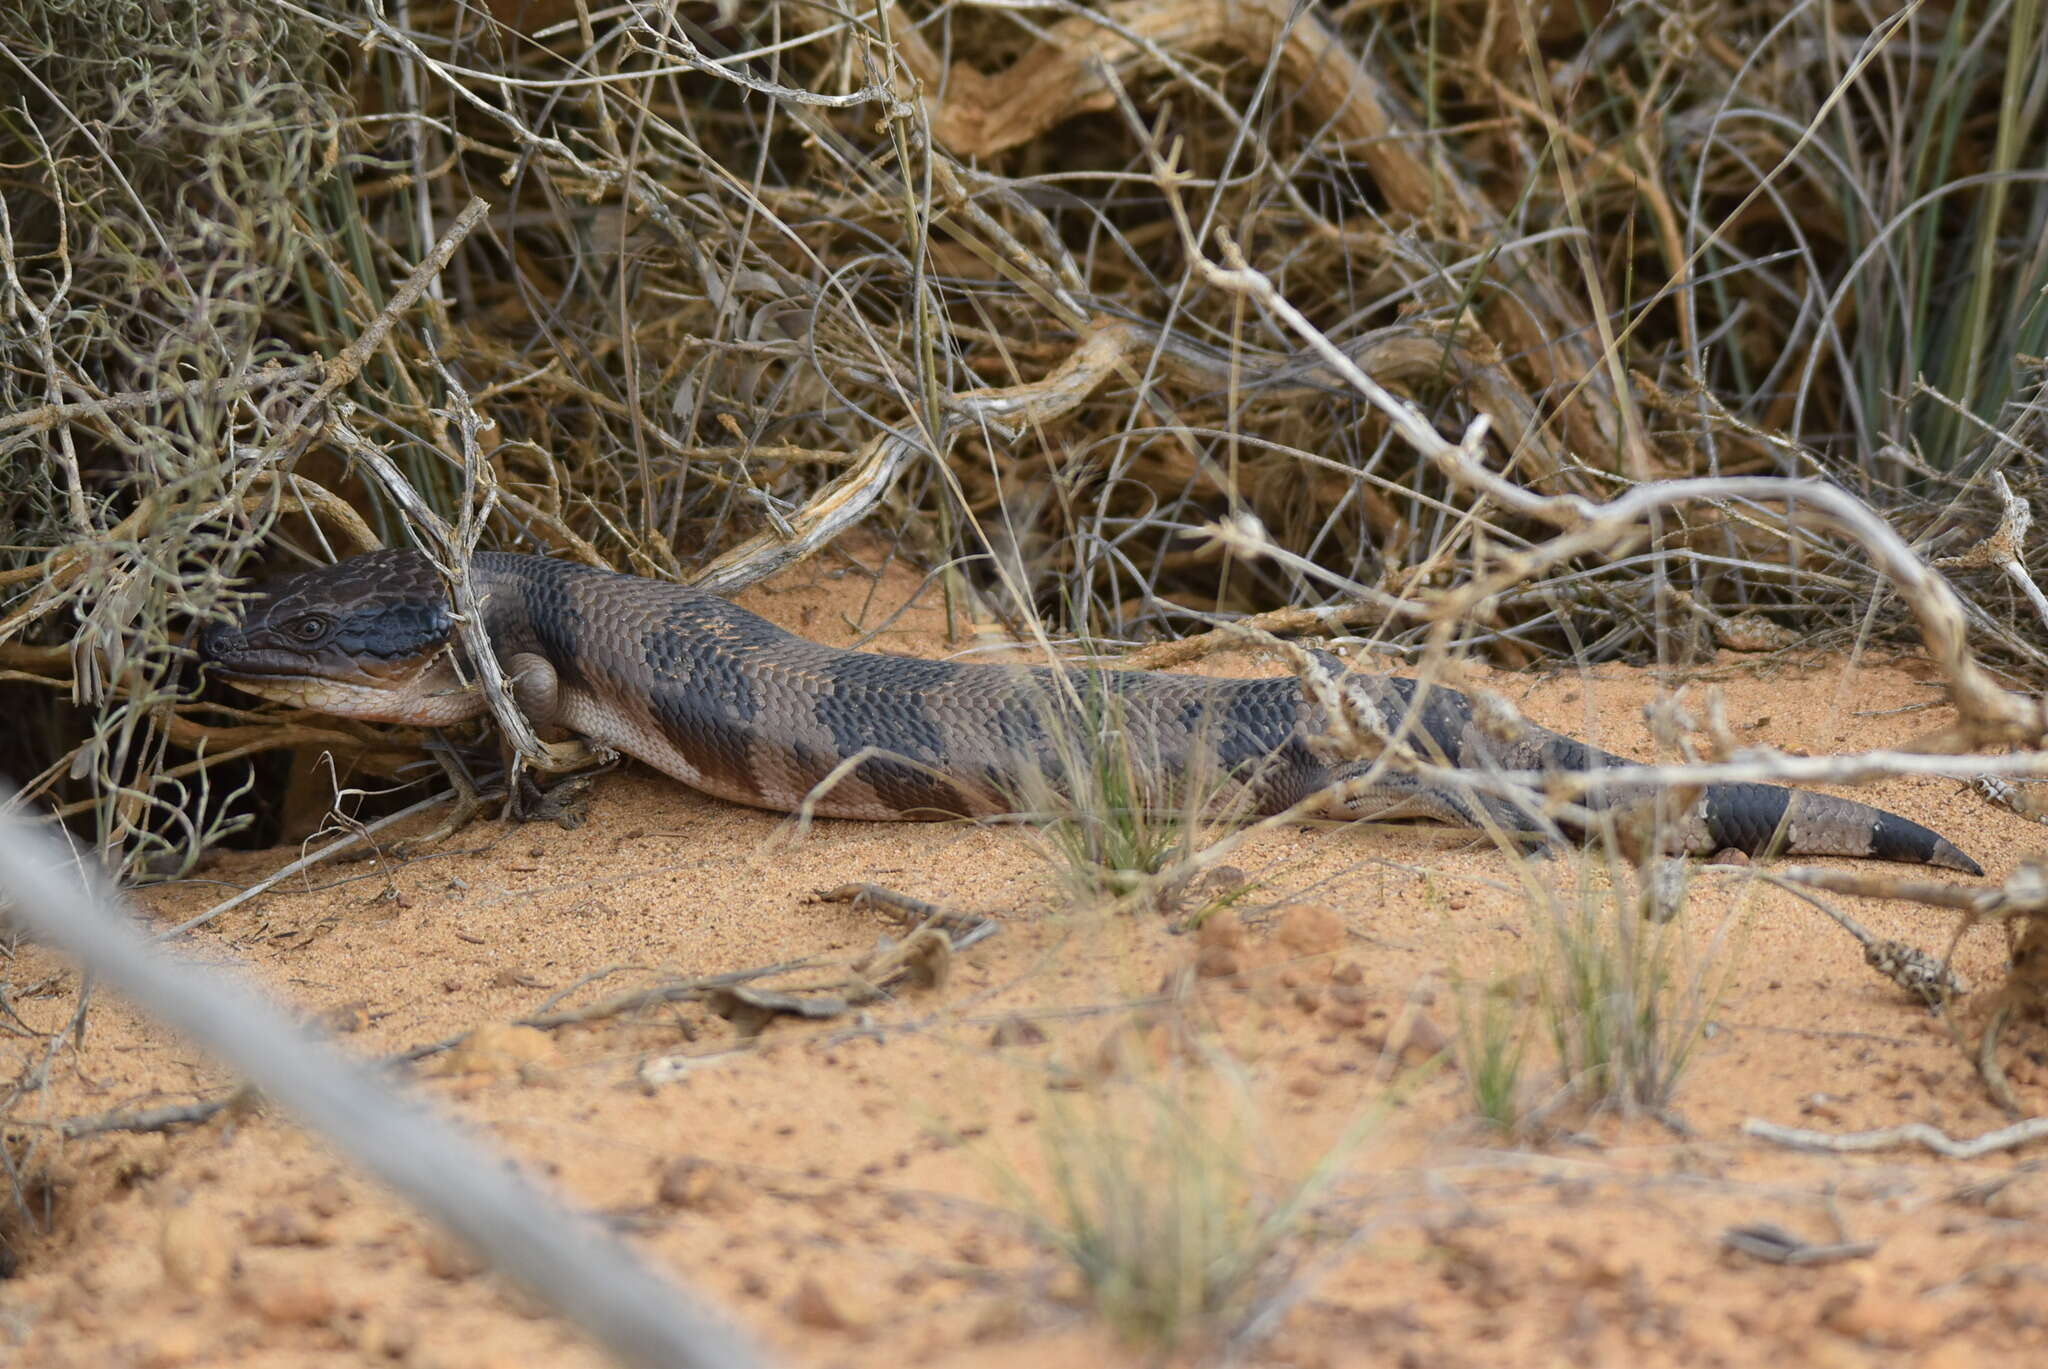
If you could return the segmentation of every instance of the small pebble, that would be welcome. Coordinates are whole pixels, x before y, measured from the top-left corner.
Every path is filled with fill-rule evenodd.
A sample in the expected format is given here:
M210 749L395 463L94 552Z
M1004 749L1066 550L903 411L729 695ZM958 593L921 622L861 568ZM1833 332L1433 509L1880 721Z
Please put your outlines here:
M438 1231L425 1236L421 1244L422 1260L428 1272L434 1277L452 1282L464 1280L482 1272L486 1263L467 1244Z
M1304 904L1287 909L1281 916L1275 935L1280 945L1297 956L1315 956L1334 952L1345 946L1347 935L1343 920L1333 909L1321 904Z
M1031 1020L1018 1016L1012 1016L998 1023L992 1032L990 1044L994 1047L1027 1046L1042 1044L1048 1039L1044 1030Z
M667 1161L661 1166L657 1180L657 1198L662 1203L681 1210L714 1213L729 1213L743 1208L746 1203L746 1193L732 1177L715 1164L695 1157L682 1157Z
M547 1076L559 1063L559 1053L551 1037L538 1029L506 1023L489 1023L470 1032L437 1063L433 1072L442 1075L483 1074L497 1079L514 1078L531 1084Z
M799 1324L819 1330L844 1332L855 1329L857 1322L837 1297L822 1282L807 1274L800 1282L790 1301L789 1314Z
M334 1315L336 1308L334 1294L326 1284L305 1277L272 1275L249 1280L243 1290L250 1305L264 1321L277 1326L314 1326L326 1324Z
M167 1213L162 1226L159 1249L167 1279L181 1291L208 1298L222 1291L236 1264L235 1249L222 1223L207 1214L186 1206Z

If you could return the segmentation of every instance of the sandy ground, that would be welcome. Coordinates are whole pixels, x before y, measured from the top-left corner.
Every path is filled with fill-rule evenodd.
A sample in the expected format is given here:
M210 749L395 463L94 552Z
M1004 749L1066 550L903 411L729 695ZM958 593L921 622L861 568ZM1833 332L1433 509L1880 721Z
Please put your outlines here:
M1271 833L1232 857L1252 889L1197 936L1162 914L1110 917L1072 907L1037 836L1018 828L823 822L798 840L779 817L709 800L634 766L598 781L582 828L477 826L427 858L321 868L218 918L176 952L244 975L373 1058L485 1027L482 1047L433 1056L406 1072L428 1095L730 1312L787 1363L858 1366L1130 1362L1035 1221L1055 1217L1047 1157L1107 1153L1087 1128L1103 1111L1139 1129L1175 1080L1235 1081L1250 1101L1208 1131L1209 1153L1281 1193L1323 1162L1329 1171L1239 1354L1257 1364L2039 1365L2048 1337L2048 1175L2041 1149L1963 1163L1906 1151L1844 1158L1783 1151L1743 1137L1746 1117L1836 1131L1919 1121L1971 1135L2005 1122L1929 1014L1864 967L1858 946L1820 913L1730 867L1702 871L1685 918L1684 960L1726 979L1667 1122L1556 1112L1541 1134L1509 1144L1474 1123L1464 1075L1423 1048L1457 1031L1458 981L1508 980L1499 1000L1526 1013L1540 931L1527 886L1566 887L1587 867L1575 858L1525 861L1441 828L1321 828ZM5 1136L36 1220L11 1211L3 1231L17 1269L0 1287L0 1363L42 1366L587 1366L601 1356L282 1117L252 1104L165 1134L106 1133L59 1144L37 1123L221 1094L231 1079L102 993L81 1050L63 1055L46 1090L14 1105ZM811 895L859 879L999 921L1000 933L957 956L948 978L827 1022L773 1021L756 1040L697 1003L532 1032L505 1027L566 991L573 1007L653 979L866 953L894 929L888 918ZM1761 741L1810 752L1891 743L1940 723L1924 669L1830 661L1761 676L1729 657L1727 712ZM1642 755L1650 675L1605 668L1547 682L1481 674L1539 721ZM892 569L875 588L836 561L747 594L748 605L816 639L847 643L913 594L918 578ZM1893 782L1858 795L1936 827L2002 877L2048 836L1949 782ZM75 1012L78 976L26 945L7 963L7 1076L21 1075ZM168 923L204 909L297 853L222 853L187 884L149 891L147 914ZM1869 1243L1855 1257L1788 1267L1725 1250L1725 1231L1766 1223L1814 1244ZM1867 928L1940 951L1950 924L1911 905L1835 899ZM875 648L934 655L944 648L935 594L900 617ZM2005 1057L2023 1103L2048 1106L2039 1027ZM1997 982L2003 942L1976 933L1958 963L1976 985ZM1532 1100L1553 1088L1539 1047L1525 1070ZM1219 675L1278 669L1241 655L1204 664Z

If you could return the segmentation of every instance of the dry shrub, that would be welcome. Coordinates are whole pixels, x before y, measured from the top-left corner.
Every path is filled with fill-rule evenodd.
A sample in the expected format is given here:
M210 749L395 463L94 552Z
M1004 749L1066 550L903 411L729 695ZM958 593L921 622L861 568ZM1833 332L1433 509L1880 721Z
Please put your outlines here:
M772 542L885 431L903 439L874 517L971 612L1049 614L1057 627L1128 641L1324 595L1324 587L1187 535L1224 514L1257 514L1279 544L1343 579L1405 592L1457 580L1464 564L1540 531L1442 478L1262 312L1193 275L1176 198L1204 246L1223 227L1281 293L1450 432L1482 410L1496 427L1488 457L1540 491L1603 495L1638 478L1690 472L1831 473L1935 545L1974 530L1954 501L2038 433L2048 251L2039 245L2043 40L2036 6L1955 15L1828 8L1574 9L1525 32L1513 7L1320 9L1127 0L1090 10L792 6L589 9L566 3L412 7L28 3L0 17L20 99L0 119L6 188L0 497L15 529L0 574L0 669L40 727L12 740L0 765L90 825L116 867L178 866L218 831L224 804L189 758L304 740L181 709L177 635L261 540L306 555L400 535L402 517L345 463L356 440L376 445L443 515L465 498L441 359L474 397L499 495L494 538L648 573L686 576L755 533ZM1766 503L1738 502L1671 517L1630 554L1580 559L1499 600L1462 642L1508 660L1685 654L1748 611L1821 643L1901 623L1837 528ZM1136 321L1120 355L1056 408L1010 427L966 396L1048 377L1107 319ZM488 217L331 396L317 367L358 340L471 195ZM2042 663L1990 577L1981 628L2012 664ZM1387 646L1412 645L1418 628L1383 623Z

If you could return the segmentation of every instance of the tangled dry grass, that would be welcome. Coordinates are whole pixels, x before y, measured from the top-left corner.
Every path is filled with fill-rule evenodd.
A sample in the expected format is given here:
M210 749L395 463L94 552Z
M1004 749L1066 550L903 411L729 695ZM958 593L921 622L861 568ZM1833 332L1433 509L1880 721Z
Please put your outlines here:
M1028 616L1111 643L1179 636L1234 616L1342 599L1345 584L1423 599L1548 530L1430 464L1259 304L1196 269L1225 240L1319 331L1449 432L1487 414L1486 462L1529 491L1599 498L1669 475L1821 475L1878 508L1923 555L1959 550L1989 529L1993 472L2034 494L2043 379L2042 34L2035 5L1968 17L1838 6L1403 9L1359 4L1333 14L1276 1L588 10L575 4L82 6L38 0L0 18L14 90L0 135L11 172L0 250L7 520L0 667L29 727L3 761L131 874L178 868L237 819L242 755L337 738L187 706L178 641L260 542L342 550L400 536L405 514L351 459L374 449L428 508L452 519L490 483L493 539L729 588L867 516L936 568L963 613ZM1907 620L1834 519L1748 496L1666 510L1647 535L1551 564L1465 618L1457 645L1515 663L1556 656L1690 660L1700 645L1829 644L1902 634ZM2026 676L2048 660L1994 566L1974 577L1970 628L1990 661ZM1249 514L1296 560L1250 560L1192 533ZM1351 609L1347 617L1392 650L1415 648L1421 625ZM401 292L441 241L448 260ZM478 197L475 231L449 234Z
M2042 381L2041 222L2039 28L2028 6L1983 27L1836 7L1596 11L1532 27L1513 6L1480 5L1429 20L1392 9L1129 1L1125 4L677 12L551 4L389 8L21 5L3 22L14 81L4 248L8 558L0 663L36 726L5 757L32 793L83 819L119 869L175 868L233 819L232 756L324 738L180 708L178 637L273 526L301 549L395 538L402 515L349 461L369 445L443 515L467 499L458 407L481 423L502 538L639 571L731 583L792 537L805 548L873 512L973 610L1044 613L1070 630L1126 642L1330 596L1330 583L1424 592L1544 530L1431 469L1269 315L1201 277L1190 258L1224 236L1324 333L1451 430L1483 411L1495 427L1486 457L1530 490L1598 496L1668 474L1825 474L1859 493L1929 551L1968 539L1987 515L1971 491L2000 468L2029 496ZM1846 641L1901 626L1839 528L1763 499L1680 509L1625 554L1582 556L1493 599L1461 644L1505 658L1687 657L1696 642ZM1989 575L1974 624L2002 664L2043 663ZM1336 582L1189 536L1236 513ZM391 297L476 195L485 217L401 310ZM1387 646L1413 646L1414 624L1378 621Z

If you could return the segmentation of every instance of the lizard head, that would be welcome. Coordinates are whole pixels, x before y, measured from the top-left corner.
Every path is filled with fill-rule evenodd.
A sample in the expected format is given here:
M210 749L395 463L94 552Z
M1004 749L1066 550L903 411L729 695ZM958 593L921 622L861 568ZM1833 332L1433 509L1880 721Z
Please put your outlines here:
M362 720L440 725L462 721L480 712L480 700L462 686L453 663L453 616L440 575L423 553L407 550L381 550L264 583L238 606L236 618L209 626L199 635L198 650L209 671L246 691L273 700Z

